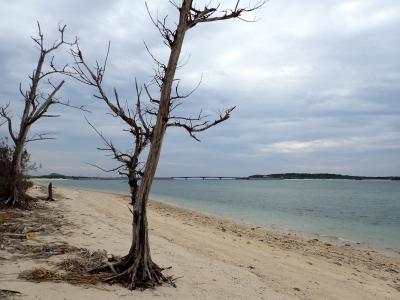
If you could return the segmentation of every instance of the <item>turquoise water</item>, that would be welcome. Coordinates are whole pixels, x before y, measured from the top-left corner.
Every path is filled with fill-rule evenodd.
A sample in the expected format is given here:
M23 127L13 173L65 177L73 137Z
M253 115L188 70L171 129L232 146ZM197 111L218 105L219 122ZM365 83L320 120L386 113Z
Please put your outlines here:
M311 235L317 235L323 238L354 242L358 242L365 246L374 248L400 250L400 181L377 181L367 180L363 181L343 180L190 180L156 180L153 185L151 196L156 199L181 206L227 217L247 223L258 224L279 230L300 232ZM129 192L127 180L59 180L53 182L53 186L61 186L118 192Z

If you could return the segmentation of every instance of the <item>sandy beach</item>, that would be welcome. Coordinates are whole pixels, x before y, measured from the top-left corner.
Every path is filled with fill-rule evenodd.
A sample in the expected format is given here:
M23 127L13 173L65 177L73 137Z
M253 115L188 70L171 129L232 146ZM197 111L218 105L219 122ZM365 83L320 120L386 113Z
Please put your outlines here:
M149 209L150 243L154 261L164 267L172 267L166 272L177 278L175 286L166 284L153 290L139 291L130 291L118 285L99 284L95 286L75 285L62 282L28 282L17 278L20 272L35 267L52 268L60 257L36 258L25 257L9 250L6 246L0 244L0 289L21 292L17 299L117 299L121 298L162 299L361 299L400 299L400 254L388 255L371 250L357 249L351 245L337 245L296 235L274 232L258 226L240 224L229 220L176 207L152 200ZM66 188L56 188L56 201L47 203L43 214L58 220L61 225L57 228L46 227L42 232L22 242L28 245L56 242L63 242L73 246L93 250L103 249L115 255L125 255L129 249L131 232L131 217L128 207L128 197L123 195ZM43 189L36 187L30 193L40 197Z

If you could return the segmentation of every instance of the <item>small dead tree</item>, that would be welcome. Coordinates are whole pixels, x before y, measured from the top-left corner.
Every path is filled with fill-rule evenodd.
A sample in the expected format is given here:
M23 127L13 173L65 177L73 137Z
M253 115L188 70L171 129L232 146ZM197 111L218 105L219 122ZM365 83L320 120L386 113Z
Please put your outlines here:
M10 111L10 103L0 106L0 117L5 120L3 124L7 125L10 137L14 144L14 150L10 173L10 179L11 185L8 190L6 196L0 199L0 203L10 206L24 206L26 197L25 192L21 187L20 179L23 175L21 172L21 166L22 158L26 144L33 141L51 140L55 137L49 136L50 132L38 133L29 137L29 133L32 126L42 118L58 117L59 115L48 113L49 108L55 104L71 106L68 102L63 102L59 99L56 96L64 84L64 79L54 83L52 77L63 72L69 66L65 65L59 70L54 64L54 53L63 46L72 46L76 44L77 40L69 42L64 39L64 35L66 26L59 26L58 30L59 36L49 47L45 47L44 36L38 22L38 37L32 37L34 43L38 46L39 54L37 64L29 78L29 88L24 90L20 82L19 91L23 98L24 103L24 107L19 125L19 131L15 130L12 119L12 115Z
M112 151L114 159L122 163L117 169L123 175L126 169L131 189L133 223L132 243L128 254L117 261L109 262L93 271L100 272L105 271L115 273L107 281L111 283L119 282L131 289L142 289L154 287L169 279L162 274L162 269L152 261L149 244L147 213L147 206L149 193L155 174L159 159L164 136L168 127L179 127L185 129L190 136L198 141L197 133L204 131L228 119L234 107L227 109L213 121L208 121L205 116L201 113L194 117L175 115L175 109L195 91L183 94L179 90L179 81L175 77L182 46L186 33L192 28L199 24L238 18L248 22L242 18L243 14L253 11L261 7L265 2L260 2L253 6L241 8L239 0L233 9L222 10L217 6L196 7L191 0L182 0L180 4L170 1L179 12L179 20L175 28L169 28L166 23L166 19L154 19L149 12L152 20L170 51L168 63L164 65L149 52L157 67L153 82L158 86L160 94L158 99L151 96L149 85L144 85L142 89L135 83L137 95L135 108L121 105L117 91L114 88L113 99L110 99L102 85L105 70L109 52L109 47L106 58L103 64L96 63L95 67L90 67L84 58L79 45L71 51L76 63L74 69L67 74L83 83L96 88L97 92L94 97L104 101L114 116L124 121L133 137L133 145L131 153L121 152L92 125L107 147L100 150ZM140 154L147 145L149 150L145 164L139 163ZM142 105L142 93L147 97L147 105Z

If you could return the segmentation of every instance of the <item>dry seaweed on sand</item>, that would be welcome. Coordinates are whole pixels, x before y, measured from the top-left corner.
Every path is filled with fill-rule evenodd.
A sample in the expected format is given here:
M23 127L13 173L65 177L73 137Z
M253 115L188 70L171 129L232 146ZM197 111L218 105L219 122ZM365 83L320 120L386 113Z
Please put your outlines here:
M107 256L107 252L104 250L95 251L91 251L83 248L80 252L75 255L66 258L56 264L57 267L68 272L78 272L82 273L87 272L95 268L108 260Z
M80 249L80 251L76 251L73 255L64 259L56 264L56 268L51 270L44 268L36 268L24 271L19 274L18 278L30 281L37 282L49 281L54 282L66 282L78 285L95 285L103 281L112 274L93 274L88 271L108 260L106 251L92 251L85 249Z
M55 268L51 269L47 269L42 267L23 271L19 274L18 278L21 279L34 282L42 282L46 281L53 282L66 282L77 285L94 285L105 282L114 274L110 272L97 273L90 271L97 268L103 264L109 262L107 254L105 250L97 251L91 251L83 248L81 251L76 252L70 256L55 264ZM174 281L177 279L169 278L168 282L172 285L176 287ZM118 257L113 257L112 260L118 259Z
M82 249L74 253L61 261L56 263L54 269L38 268L22 271L17 278L35 282L51 281L49 282L66 282L77 285L95 285L99 283L107 282L107 279L114 275L111 271L98 273L92 271L102 265L110 262L107 255L107 252L103 250L95 251L91 251L86 249ZM174 282L177 278L168 277L168 282L172 286L176 287ZM114 261L119 259L119 257L112 257L111 260Z
M70 254L84 251L84 249L73 246L63 242L53 243L40 243L36 241L26 242L19 240L7 238L7 239L2 238L3 234L0 234L0 248L6 249L14 254L14 257L21 257L35 259L45 259L53 256L60 255Z
M85 273L77 272L59 272L54 270L50 270L45 268L34 268L36 269L26 270L19 274L18 278L34 282L46 282L44 281L53 282L67 282L71 284L80 285L95 285L104 281L105 275L102 276Z
M63 281L63 277L55 271L46 269L47 268L35 268L30 270L26 270L20 273L18 277L20 279L24 279L30 281L36 282L49 281L57 282L59 281Z
M66 282L71 284L80 285L95 285L98 283L102 283L106 277L106 275L90 274L86 272L78 272L80 271L72 272L62 272L54 270L43 268L34 268L34 269L22 271L17 278L25 280L39 283L40 282Z
M72 246L66 243L49 243L45 244L40 244L36 245L28 244L20 244L15 246L14 249L20 253L27 256L31 258L47 258L51 256L58 255L68 254L77 252L82 251L82 249L74 246Z
M0 289L0 299L15 299L16 296L20 296L21 294L21 292L12 290L4 289Z

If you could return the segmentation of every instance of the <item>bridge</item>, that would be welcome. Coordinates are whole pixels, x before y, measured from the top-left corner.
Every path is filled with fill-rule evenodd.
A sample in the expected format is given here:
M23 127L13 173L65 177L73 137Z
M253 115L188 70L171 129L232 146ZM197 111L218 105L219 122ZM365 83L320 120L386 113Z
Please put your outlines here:
M242 177L228 176L175 176L171 177L157 177L154 179L159 180L187 180L192 179L211 180L247 180L250 178L246 177Z

